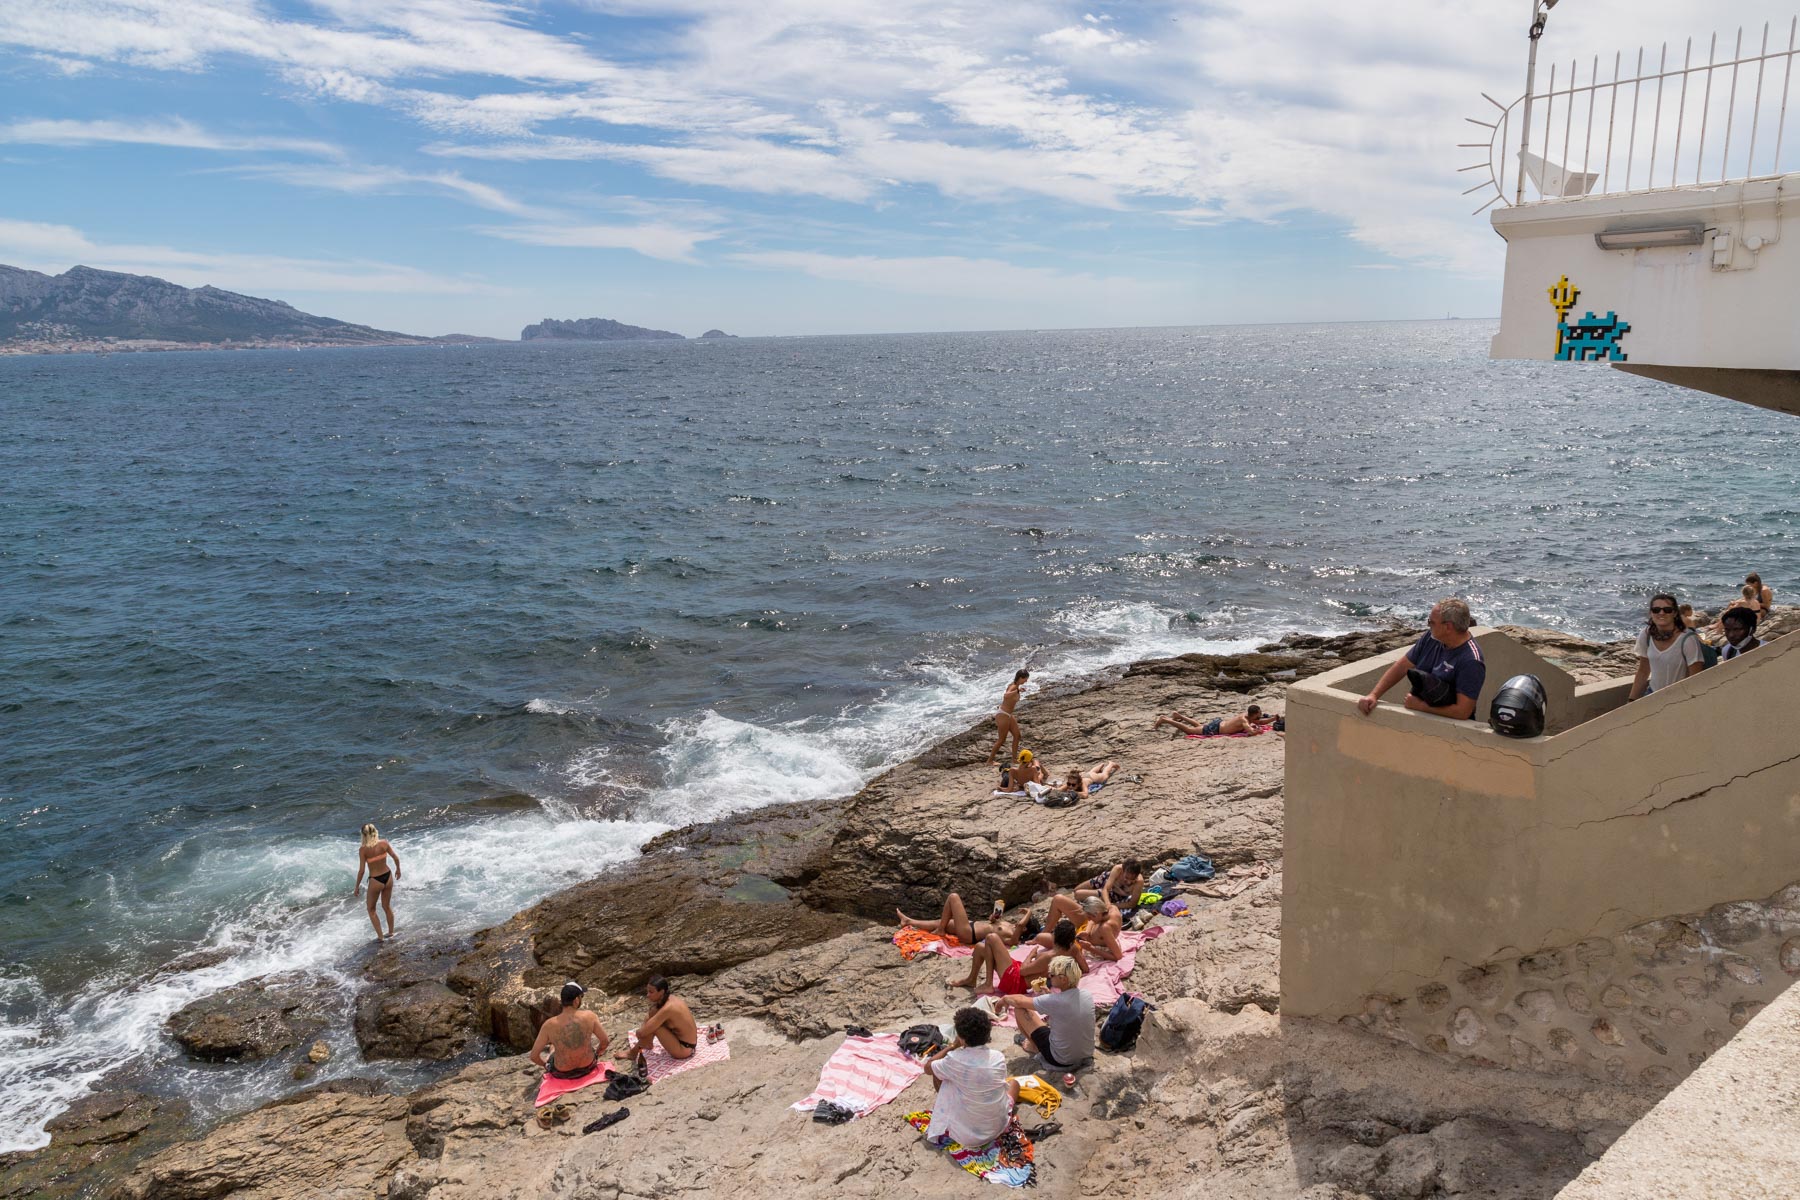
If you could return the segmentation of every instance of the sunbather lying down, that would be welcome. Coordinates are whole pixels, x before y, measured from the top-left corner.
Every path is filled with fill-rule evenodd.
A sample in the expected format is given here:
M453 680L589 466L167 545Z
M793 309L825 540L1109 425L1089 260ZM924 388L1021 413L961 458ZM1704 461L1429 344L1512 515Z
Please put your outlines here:
M1205 736L1248 734L1252 735L1264 732L1277 718L1277 714L1264 714L1258 705L1250 705L1244 713L1215 718L1202 722L1176 711L1157 717L1152 728L1158 729L1166 725L1175 728L1178 733Z
M1077 767L1069 767L1060 786L1080 795L1097 793L1112 777L1119 770L1119 764L1112 760L1105 760L1084 771Z
M989 937L994 935L1007 947L1018 945L1022 937L1028 939L1035 936L1041 927L1033 914L1027 912L1023 921L1016 923L1001 920L1005 909L1003 901L996 900L988 920L971 922L959 894L952 892L946 898L938 920L915 919L896 909L902 927L953 937L964 946L977 946Z

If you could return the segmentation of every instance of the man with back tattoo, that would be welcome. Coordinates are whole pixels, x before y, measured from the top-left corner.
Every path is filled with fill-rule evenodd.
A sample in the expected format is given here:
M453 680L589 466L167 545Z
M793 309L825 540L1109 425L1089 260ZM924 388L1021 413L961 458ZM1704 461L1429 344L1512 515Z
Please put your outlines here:
M585 988L571 980L563 986L561 993L562 1010L542 1024L529 1058L552 1078L576 1079L590 1074L609 1047L609 1039L596 1014L581 1007ZM549 1062L543 1058L547 1049L550 1053Z

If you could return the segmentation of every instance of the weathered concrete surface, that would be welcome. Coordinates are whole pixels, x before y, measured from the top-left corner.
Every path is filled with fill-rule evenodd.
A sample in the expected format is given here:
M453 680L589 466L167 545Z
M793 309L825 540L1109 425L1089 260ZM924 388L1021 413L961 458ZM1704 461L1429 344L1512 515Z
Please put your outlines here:
M1714 1196L1742 1200L1790 1200L1800 1193L1800 990L1788 989L1618 1140L1609 1151L1559 1194L1559 1200L1711 1200Z
M1354 705L1376 661L1304 681L1289 692L1282 990L1285 1012L1333 1018L1362 1013L1369 997L1403 999L1453 971L1617 935L1631 926L1732 901L1762 900L1795 880L1792 847L1800 845L1800 751L1786 732L1786 710L1800 689L1800 638L1783 637L1744 657L1549 737L1504 739L1478 721L1448 721L1383 703L1367 718ZM1483 640L1495 654L1509 639L1489 632Z

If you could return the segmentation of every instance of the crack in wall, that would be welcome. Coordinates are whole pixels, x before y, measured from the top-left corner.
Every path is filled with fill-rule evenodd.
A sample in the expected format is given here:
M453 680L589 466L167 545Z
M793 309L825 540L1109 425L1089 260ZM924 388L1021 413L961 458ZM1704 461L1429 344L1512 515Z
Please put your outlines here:
M1626 819L1647 817L1704 797L1717 790L1781 767L1800 761L1800 752L1747 772L1732 776L1699 790L1641 811L1635 810L1606 817L1580 822L1572 826L1558 826L1565 829L1577 830L1588 826Z

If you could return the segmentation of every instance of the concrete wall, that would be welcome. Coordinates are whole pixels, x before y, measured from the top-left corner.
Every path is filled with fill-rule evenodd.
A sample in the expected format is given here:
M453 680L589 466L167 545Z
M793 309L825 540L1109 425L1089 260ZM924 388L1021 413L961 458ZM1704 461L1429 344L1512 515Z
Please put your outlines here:
M1726 901L1766 899L1800 876L1800 741L1791 732L1800 683L1800 637L1786 638L1627 706L1616 707L1559 733L1527 741L1499 737L1481 721L1452 722L1383 703L1369 718L1355 711L1363 680L1397 656L1353 665L1297 683L1288 692L1281 1004L1286 1013L1333 1018L1364 1015L1371 998L1416 1004L1418 990L1472 968L1603 938L1670 914L1700 913ZM1601 711L1618 692L1604 685L1577 689L1571 704ZM1503 634L1483 632L1484 650Z
M1607 1152L1558 1193L1558 1200L1758 1200L1789 1200L1800 1192L1800 1015L1800 990L1790 988L1719 1052L1626 1132Z
M1789 370L1800 368L1800 340L1793 336L1793 297L1800 292L1800 242L1796 238L1791 201L1800 193L1800 177L1642 194L1564 200L1493 209L1492 224L1508 243L1502 298L1502 322L1491 348L1492 357L1548 359L1554 356L1557 318L1547 291L1564 276L1582 291L1569 319L1612 311L1631 326L1618 343L1630 363L1696 367ZM1691 221L1705 225L1708 241L1696 247L1602 251L1593 234L1614 227L1676 224ZM1716 267L1712 236L1727 235L1726 266ZM1745 242L1754 236L1769 243L1753 254ZM1785 216L1778 216L1778 195L1789 202Z

